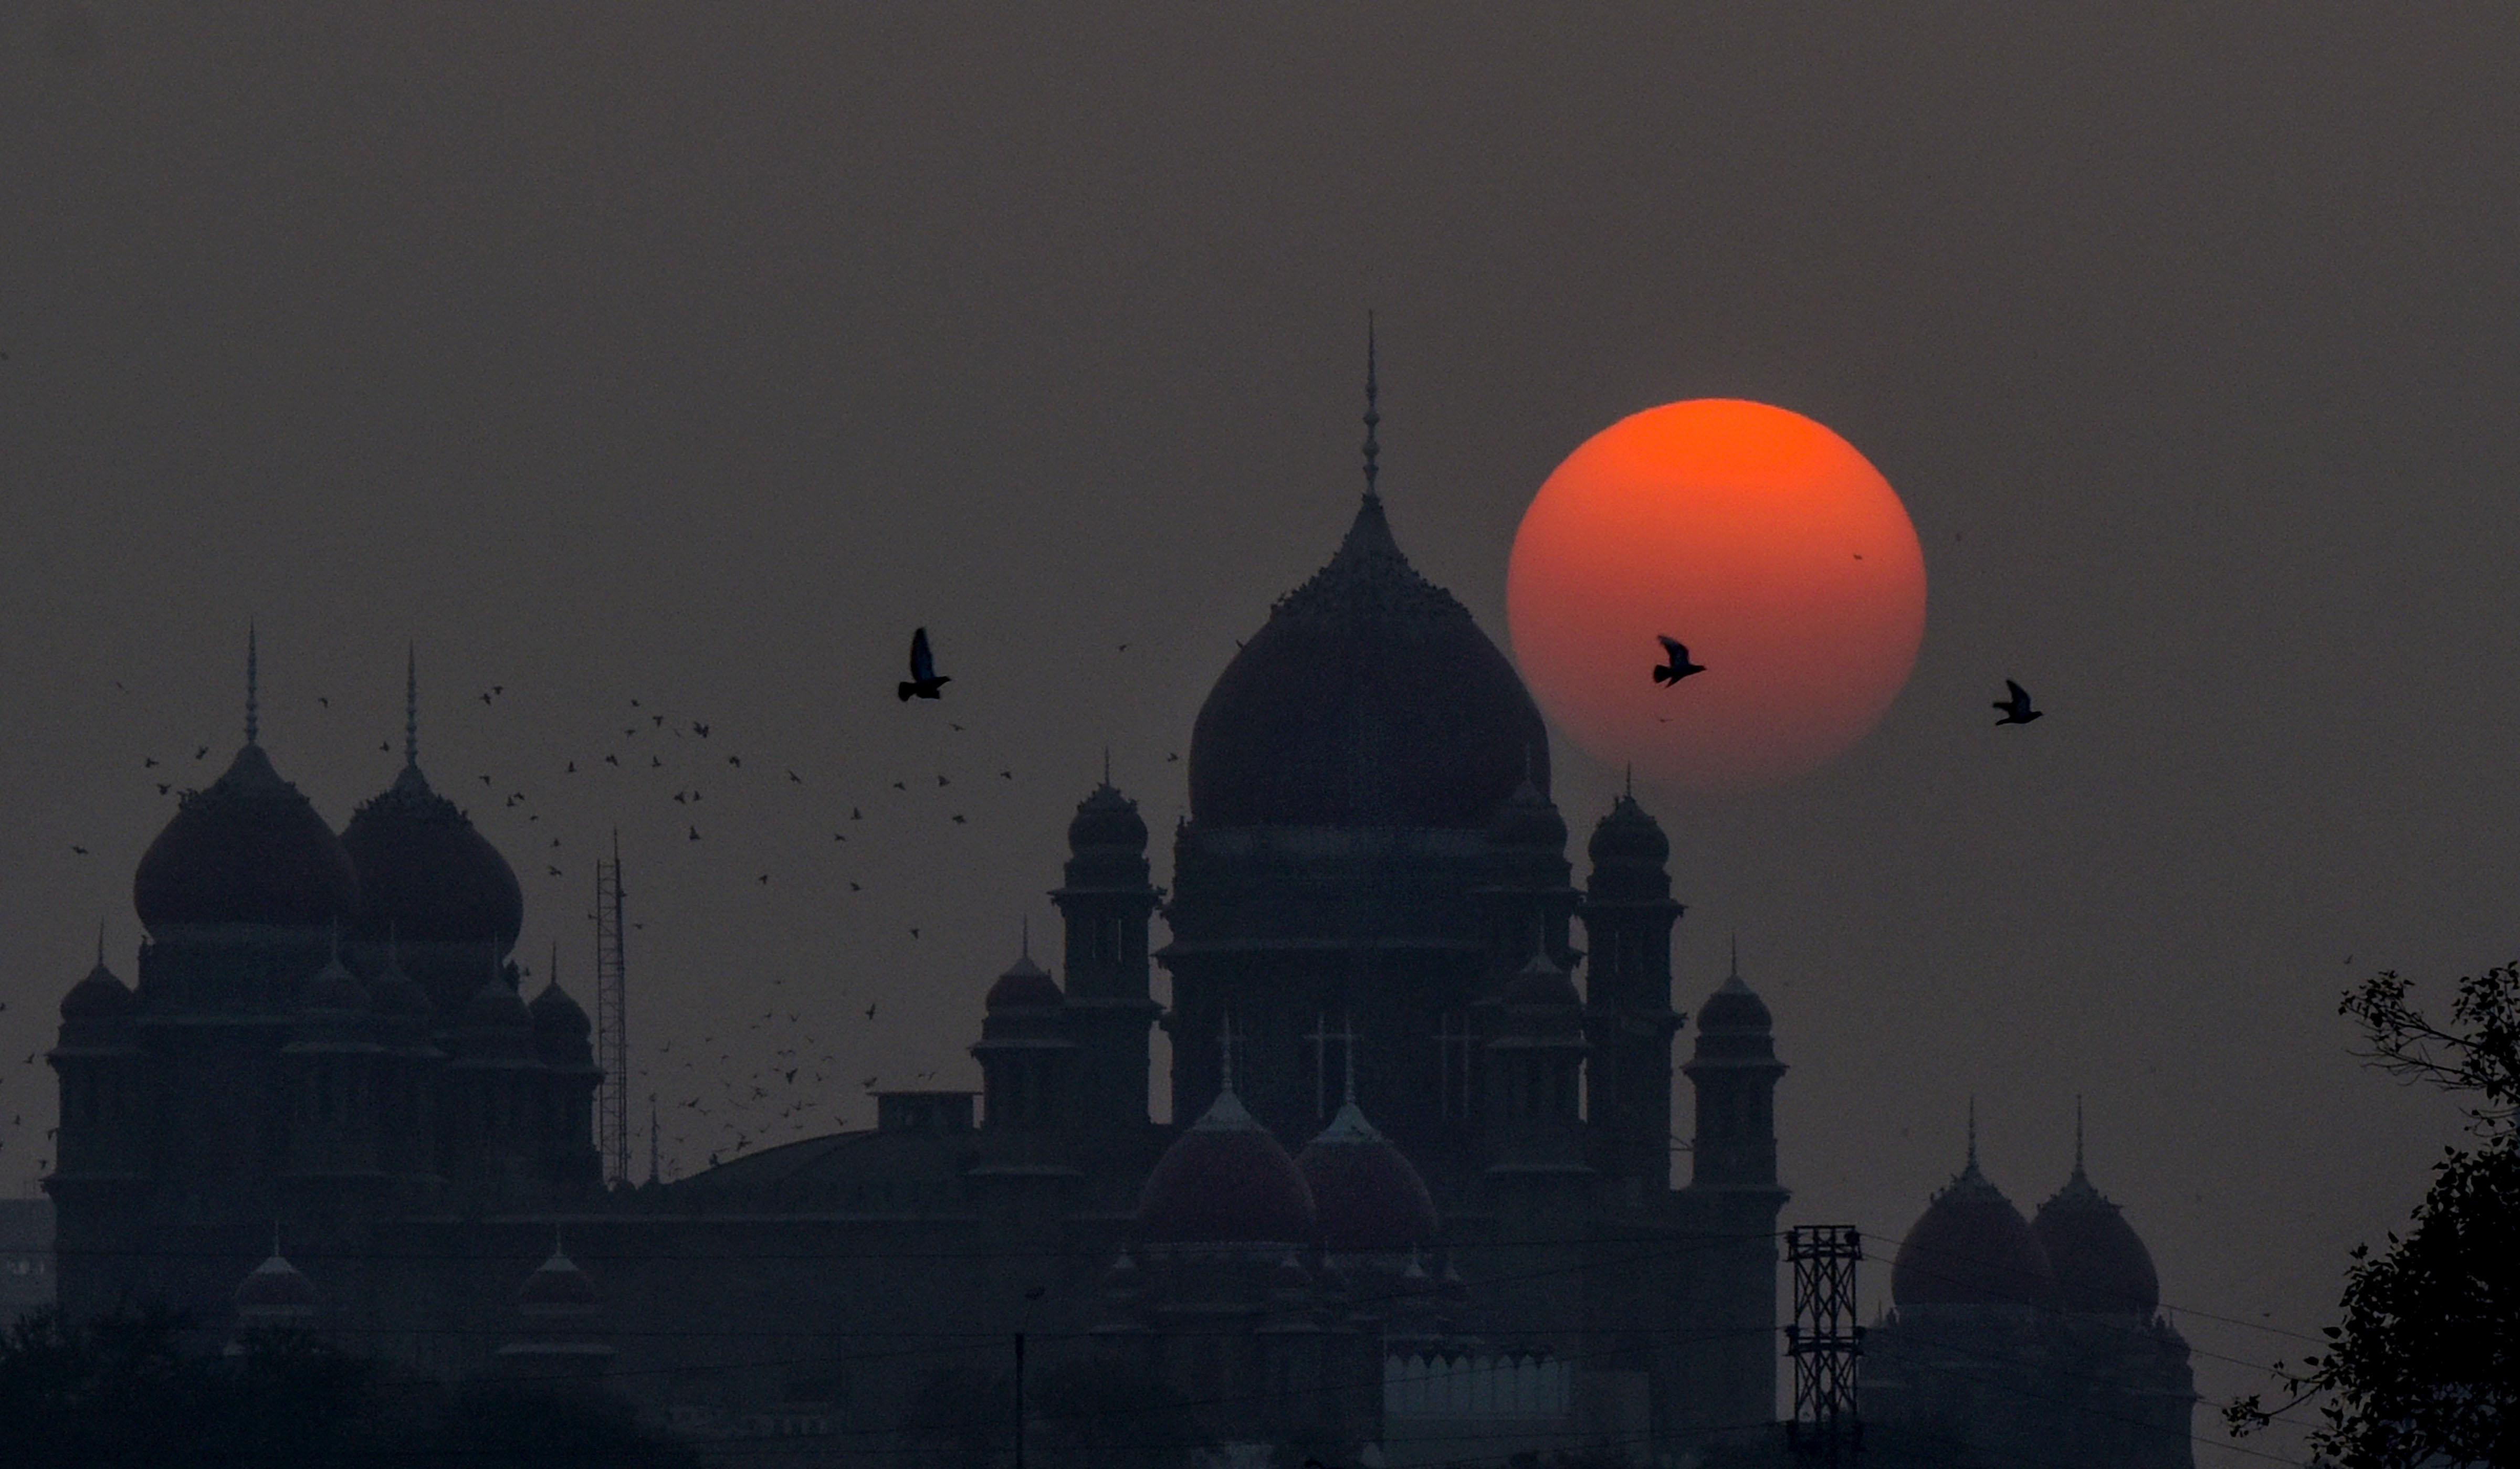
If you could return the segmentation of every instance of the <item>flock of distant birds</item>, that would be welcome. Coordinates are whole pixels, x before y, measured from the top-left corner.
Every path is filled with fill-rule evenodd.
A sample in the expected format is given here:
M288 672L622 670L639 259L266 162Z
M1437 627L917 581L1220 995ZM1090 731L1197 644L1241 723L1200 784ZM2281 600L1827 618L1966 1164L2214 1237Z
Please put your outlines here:
M805 1125L823 1105L819 1092L797 1089L797 1076L807 1076L806 1089L819 1087L841 1066L839 1049L800 1031L802 1012L772 1009L750 1020L746 1034L785 1020L784 1038L797 1043L773 1050L770 1064L725 1087L718 1108L708 1107L698 1092L684 1097L669 1110L677 1121L709 1119L729 1142L706 1153L710 1165ZM898 700L940 700L951 676L939 673L926 628L919 627L911 636L907 678L895 686ZM1665 657L1649 671L1655 687L1675 687L1709 668L1693 659L1687 645L1667 635L1657 635ZM1997 725L2026 725L2044 716L2028 691L2012 679L2003 681L2008 696L1991 703L2000 714ZM675 1047L670 1040L657 1047L657 1068L695 1074L684 1079L697 1085L699 1057L690 1052L669 1061ZM697 785L677 789L670 799L687 807L702 799ZM486 708L506 692L504 685L493 685L476 696ZM694 738L708 739L712 725L692 719L688 731ZM503 810L527 803L527 793L518 789L504 796ZM664 730L667 716L645 709L652 730ZM678 1129L674 1136L679 1156L694 1140ZM702 840L697 822L686 822L686 841ZM708 1058L720 1064L736 1061L731 1047ZM153 779L160 796L172 793L174 781ZM618 752L609 752L600 762L617 768L624 765ZM563 868L546 859L546 876L563 877ZM874 1022L878 1004L870 1002L862 1012L865 1022ZM192 754L196 762L206 759L211 747L202 743ZM872 1092L881 1077L869 1075L861 1086ZM663 757L651 754L650 769L666 769ZM742 768L740 754L726 756L729 768ZM576 774L581 769L574 759L565 762L564 774ZM802 776L788 768L787 780L802 785ZM703 1047L721 1044L714 1035L699 1038ZM862 807L851 806L849 820L864 820ZM160 769L161 761L149 755L143 768ZM846 1117L826 1118L827 1125L846 1127ZM850 892L863 892L860 882L845 879ZM497 789L491 775L480 775L483 785ZM660 1125L652 1094L652 1128ZM85 845L72 845L74 855L89 855ZM950 786L949 777L938 774L937 786ZM966 815L954 813L951 822L965 825ZM755 881L768 886L771 874L762 872ZM554 836L548 850L561 849L562 840ZM911 924L907 932L918 940L922 929ZM1013 780L1012 770L1000 770L1001 779ZM894 780L894 789L908 790L907 780ZM846 842L846 833L834 829L833 840ZM912 1080L932 1080L932 1069ZM634 723L624 733L641 733ZM31 1067L38 1053L25 1057ZM10 1126L22 1124L22 1113Z

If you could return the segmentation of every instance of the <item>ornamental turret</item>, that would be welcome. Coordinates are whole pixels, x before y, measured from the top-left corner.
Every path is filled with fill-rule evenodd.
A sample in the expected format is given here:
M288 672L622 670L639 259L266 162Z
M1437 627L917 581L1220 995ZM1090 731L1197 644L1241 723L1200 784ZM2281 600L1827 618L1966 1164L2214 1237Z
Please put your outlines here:
M1684 1069L1696 1093L1691 1188L1775 1189L1778 1185L1774 1108L1774 1089L1787 1068L1775 1057L1772 1019L1766 1005L1739 976L1736 955L1731 974L1699 1010L1694 1053Z
M1586 1031L1593 1047L1587 1079L1593 1160L1626 1204L1637 1205L1670 1187L1670 1122L1673 1089L1671 1042L1683 1023L1671 1004L1671 932L1685 907L1672 899L1667 867L1670 842L1631 793L1623 795L1596 827L1588 847L1593 867L1580 913L1588 935Z
M1147 1127L1150 1030L1160 1009L1150 996L1148 923L1163 895L1149 881L1147 827L1135 802L1110 785L1107 769L1102 782L1080 803L1068 830L1070 849L1062 885L1051 894L1064 920L1065 996L1058 1023L1075 1049L1069 1102L1075 1127L1113 1135Z

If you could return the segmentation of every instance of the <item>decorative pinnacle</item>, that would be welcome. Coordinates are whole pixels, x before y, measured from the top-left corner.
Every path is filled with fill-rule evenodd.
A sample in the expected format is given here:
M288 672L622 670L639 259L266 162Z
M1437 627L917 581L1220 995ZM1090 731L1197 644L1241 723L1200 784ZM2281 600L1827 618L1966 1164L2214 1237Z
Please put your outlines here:
M2084 1175L2084 1108L2082 1094L2076 1093L2076 1120L2074 1165L2074 1175L2079 1177Z
M1343 1105L1353 1105L1355 1101L1355 1060L1356 1039L1350 1018L1343 1014L1342 1021L1342 1030L1345 1034L1345 1044L1343 1047L1344 1071Z
M1737 981L1740 977L1738 971L1738 944L1737 930L1731 934L1731 960L1729 978Z
M1029 917L1026 913L1019 919L1020 951L1022 958L1029 960Z
M99 921L98 931L96 963L99 968L103 967L105 963L105 940L106 920L101 917Z
M1369 354L1366 392L1368 405L1363 421L1368 431L1362 447L1368 499L1376 498L1377 458L1379 447L1376 432L1380 419L1376 405L1378 394L1373 312L1369 311Z
M406 732L406 768L417 768L417 703L416 649L407 645Z
M1970 1094L1967 1105L1967 1141L1966 1162L1969 1169L1973 1170L1977 1169L1977 1126L1974 1094Z
M245 738L248 745L256 744L258 734L257 661L257 638L255 626L249 619L247 679L246 719Z
M1220 1021L1221 1052L1221 1092L1228 1095L1234 1092L1234 1063L1235 1059L1234 1031L1232 1017L1229 1013Z

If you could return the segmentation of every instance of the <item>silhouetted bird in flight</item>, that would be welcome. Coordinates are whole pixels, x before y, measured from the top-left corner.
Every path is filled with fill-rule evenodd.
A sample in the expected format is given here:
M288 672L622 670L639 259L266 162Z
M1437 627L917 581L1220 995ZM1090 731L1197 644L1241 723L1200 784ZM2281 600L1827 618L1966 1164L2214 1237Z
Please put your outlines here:
M194 758L198 761L205 758L209 750L209 746L205 744L197 747L196 754Z
M915 629L910 651L911 679L896 686L898 697L903 702L915 697L933 699L941 698L941 686L951 679L935 672L932 654L924 628Z
M160 763L153 757L144 757L144 768L152 768L157 766Z
M2044 712L2033 707L2031 695L2015 682L2008 679L2004 682L2009 693L2009 699L1994 701L1991 707L2002 712L2002 717L1997 721L1997 725L2027 724L2041 717Z
M1705 671L1705 666L1691 661L1686 645L1669 636L1657 636L1666 653L1667 662L1652 669L1652 681L1657 685L1674 685L1688 676Z
M697 841L700 839L700 835L697 830L696 825L691 825L688 830L688 840L693 841Z

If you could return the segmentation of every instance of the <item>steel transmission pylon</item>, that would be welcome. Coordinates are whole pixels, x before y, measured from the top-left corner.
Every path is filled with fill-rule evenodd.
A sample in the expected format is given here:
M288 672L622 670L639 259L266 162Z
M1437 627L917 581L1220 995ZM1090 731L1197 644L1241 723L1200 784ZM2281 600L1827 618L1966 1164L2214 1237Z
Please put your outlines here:
M617 828L610 858L599 858L596 865L597 1010L598 1060L603 1072L599 1093L599 1145L608 1185L624 1187L631 1182L624 973L624 904Z
M1859 1402L1859 1375L1864 1328L1858 1323L1857 1266L1862 1257L1859 1231L1851 1225L1804 1225L1787 1230L1787 1258L1794 1274L1794 1320L1786 1330L1788 1356L1793 1359L1794 1413L1787 1427L1789 1444L1803 1462L1835 1466L1854 1464L1863 1447Z

